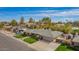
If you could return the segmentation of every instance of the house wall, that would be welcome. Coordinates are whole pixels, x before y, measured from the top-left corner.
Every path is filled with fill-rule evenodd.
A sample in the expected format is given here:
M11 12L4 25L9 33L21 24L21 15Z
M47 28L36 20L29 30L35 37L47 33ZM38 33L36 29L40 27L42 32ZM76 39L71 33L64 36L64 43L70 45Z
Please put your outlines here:
M79 42L73 42L73 46L79 46Z
M53 41L53 38L49 37L45 37L44 35L43 40L49 41Z

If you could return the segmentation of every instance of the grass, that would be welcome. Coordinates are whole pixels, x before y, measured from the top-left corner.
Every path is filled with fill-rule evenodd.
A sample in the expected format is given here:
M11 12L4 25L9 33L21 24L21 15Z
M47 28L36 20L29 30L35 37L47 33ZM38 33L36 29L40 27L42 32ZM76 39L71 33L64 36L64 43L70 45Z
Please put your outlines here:
M30 43L31 44L37 41L37 37L34 35L31 36L24 39L22 39L26 42ZM23 34L16 34L15 38L16 37L17 38L21 38L21 39L27 36Z
M25 35L21 34L16 34L15 38L16 36L16 38L20 38L27 37Z
M37 35L32 35L31 38L35 39L39 39L35 36Z
M29 37L30 38L25 38L24 41L30 43L31 44L37 41L36 39Z
M64 44L62 44L54 51L75 51L73 48L68 45Z

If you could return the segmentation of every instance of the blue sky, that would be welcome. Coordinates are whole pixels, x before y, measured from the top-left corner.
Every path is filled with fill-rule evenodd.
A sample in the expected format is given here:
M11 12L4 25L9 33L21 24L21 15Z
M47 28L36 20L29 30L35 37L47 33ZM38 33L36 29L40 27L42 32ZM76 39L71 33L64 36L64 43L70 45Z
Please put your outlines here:
M13 19L17 19L15 20L19 21L21 16L23 16L25 19L25 21L28 21L31 16L34 20L36 20L37 21L43 18L44 17L51 17L52 21L56 22L59 21L66 22L68 19L68 21L72 21L79 20L79 8L77 7L0 7L0 21L11 21Z

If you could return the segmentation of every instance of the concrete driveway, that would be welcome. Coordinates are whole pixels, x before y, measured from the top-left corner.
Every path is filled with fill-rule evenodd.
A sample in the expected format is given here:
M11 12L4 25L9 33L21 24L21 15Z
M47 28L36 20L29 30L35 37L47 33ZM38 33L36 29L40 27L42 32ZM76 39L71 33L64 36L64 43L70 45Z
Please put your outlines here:
M44 41L40 40L41 41L37 41L37 42L32 44L32 45L36 50L41 51L54 51L60 44L59 43L49 42Z

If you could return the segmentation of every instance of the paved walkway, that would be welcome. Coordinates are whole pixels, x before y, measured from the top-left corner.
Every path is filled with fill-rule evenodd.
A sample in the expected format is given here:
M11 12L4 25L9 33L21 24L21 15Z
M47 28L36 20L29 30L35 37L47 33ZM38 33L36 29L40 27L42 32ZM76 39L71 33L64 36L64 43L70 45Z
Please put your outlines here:
M25 37L23 38L21 39L23 40L27 38L28 38L30 37Z
M59 46L61 45L58 43L53 42L49 43L49 44L45 50L49 51L53 51Z

